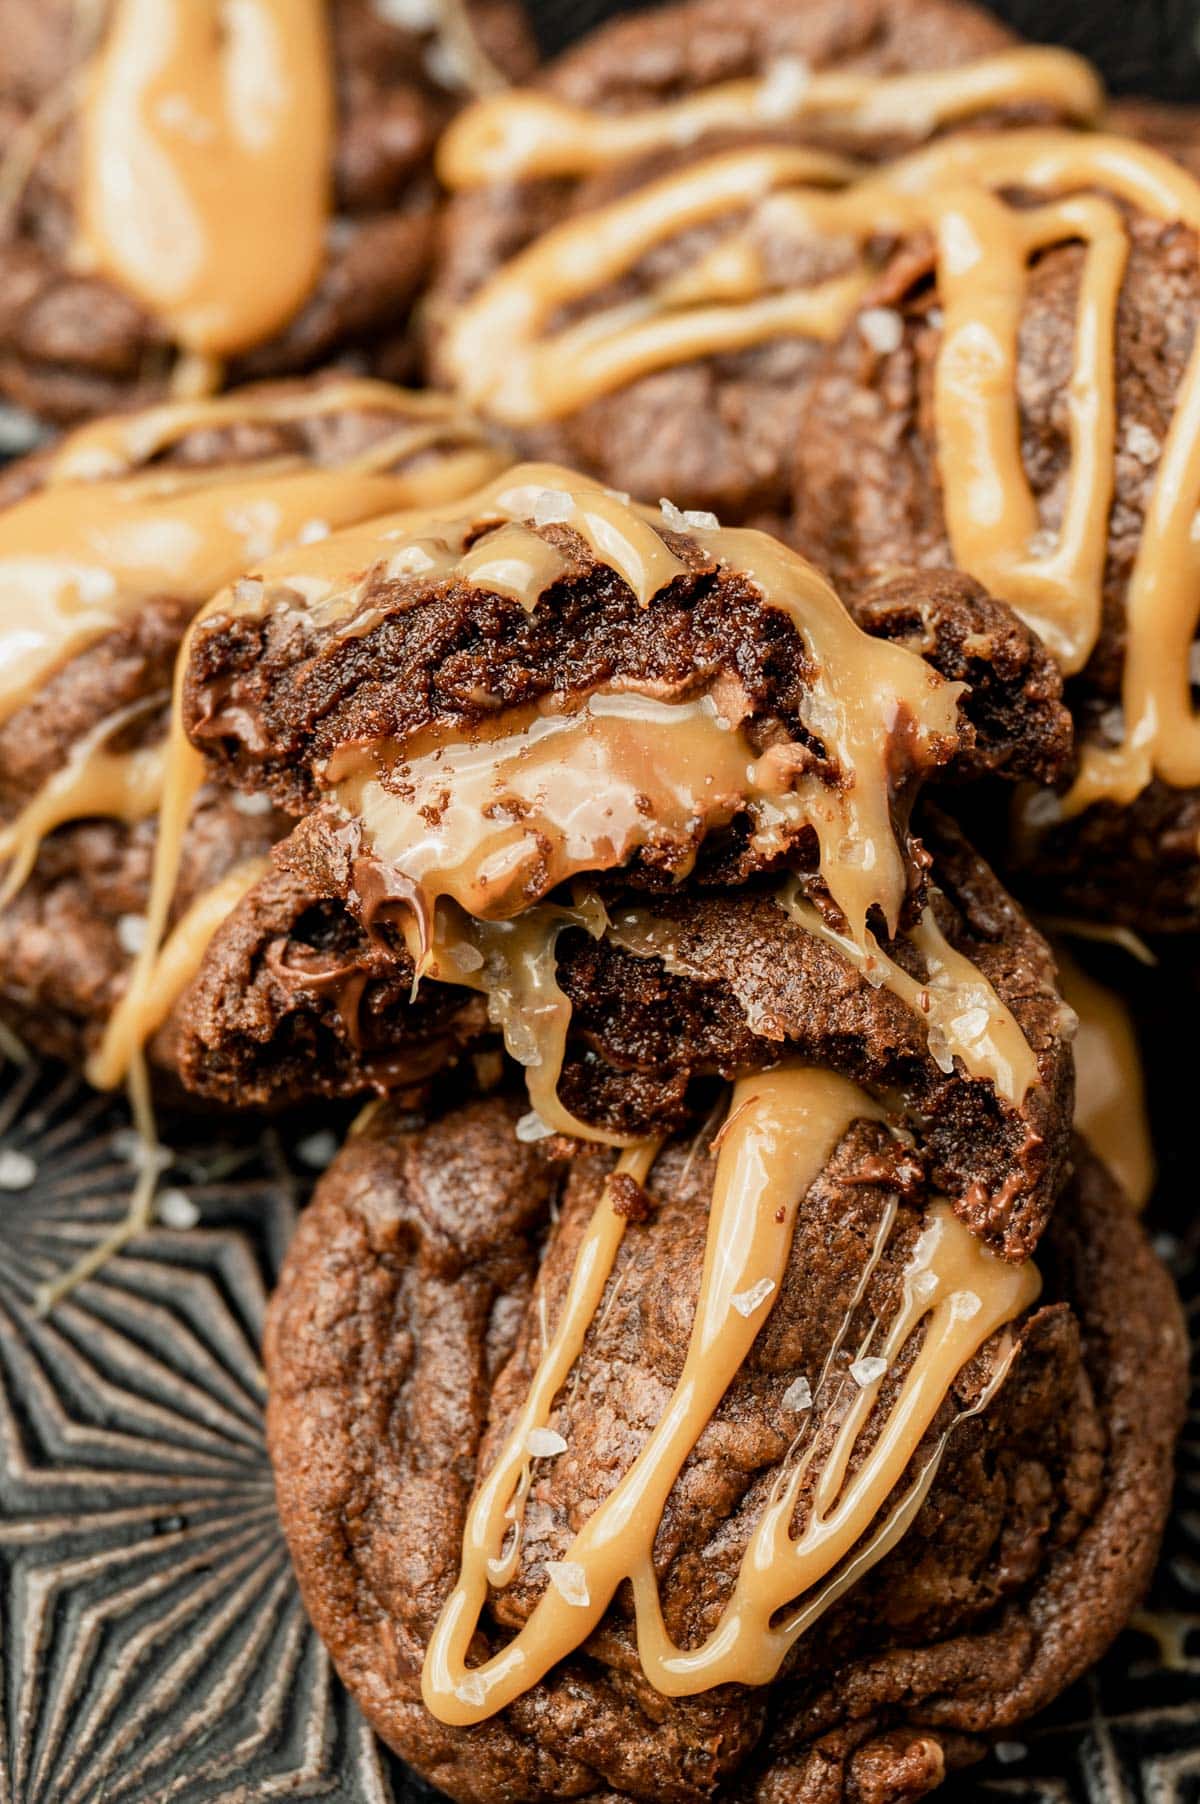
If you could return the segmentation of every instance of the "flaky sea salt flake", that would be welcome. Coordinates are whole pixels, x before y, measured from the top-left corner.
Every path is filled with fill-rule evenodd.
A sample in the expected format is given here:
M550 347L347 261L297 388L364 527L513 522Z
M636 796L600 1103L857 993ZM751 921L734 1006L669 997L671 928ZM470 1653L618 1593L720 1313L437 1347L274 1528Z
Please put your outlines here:
M860 1388L864 1388L882 1378L888 1368L886 1360L878 1356L863 1356L850 1365L849 1369L851 1377Z
M772 60L758 89L756 109L760 118L769 121L783 121L793 118L801 108L811 81L811 68L803 58L792 56L779 56Z
M560 1433L547 1427L539 1426L531 1429L526 1438L526 1447L531 1456L538 1458L551 1458L560 1455L567 1450L568 1443Z
M530 1110L517 1121L515 1129L516 1139L525 1144L531 1144L549 1137L553 1131L542 1119L535 1110Z
M869 346L880 355L887 355L899 349L903 336L903 321L900 314L894 309L883 307L871 307L863 310L858 316L857 324L860 333Z
M764 1277L745 1291L734 1294L730 1299L733 1308L744 1317L749 1318L776 1288L774 1281Z
M585 1567L577 1561L546 1561L546 1569L551 1583L569 1605L586 1608L591 1603Z
M235 791L232 796L232 805L237 812L247 817L262 816L272 811L273 803L270 795L262 791L251 792Z
M118 917L116 924L116 935L118 944L123 952L132 957L140 953L145 945L147 930L147 920L145 914L127 913Z
M534 526L541 527L569 522L575 513L575 501L568 491L551 488L543 488L536 494L531 515Z
M782 1400L782 1408L786 1413L800 1413L811 1409L813 1400L811 1386L807 1377L802 1375L795 1378L785 1391Z

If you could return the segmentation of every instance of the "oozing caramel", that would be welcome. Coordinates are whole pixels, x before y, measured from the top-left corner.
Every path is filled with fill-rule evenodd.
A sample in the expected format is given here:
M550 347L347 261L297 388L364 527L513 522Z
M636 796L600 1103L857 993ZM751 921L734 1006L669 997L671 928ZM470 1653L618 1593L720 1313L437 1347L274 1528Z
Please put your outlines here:
M1070 673L1085 666L1098 637L1116 452L1115 319L1130 237L1116 201L1200 232L1200 183L1150 147L1099 134L1023 130L950 138L865 175L818 152L771 144L722 152L655 179L604 206L554 225L492 276L448 323L444 355L457 380L483 412L524 425L561 417L653 371L791 335L829 340L847 327L872 281L872 243L898 233L929 232L935 242L943 323L935 376L936 447L948 535L956 563L1016 606ZM1067 813L1104 799L1127 803L1156 775L1179 788L1200 784L1200 724L1192 707L1188 656L1197 625L1200 545L1192 526L1200 505L1200 341L1179 390L1128 591L1121 745L1086 744ZM1067 241L1083 243L1073 370L1066 397L1071 459L1060 524L1046 529L1022 462L1016 381L1018 333L1031 258ZM452 180L484 180L483 146L518 174L584 168L654 142L679 142L673 105L628 118L577 116L546 96L510 96L468 114L446 152ZM559 328L555 317L628 276L659 246L724 219L729 224L683 273ZM769 229L846 248L851 266L809 288L774 289L764 255ZM1008 99L1040 97L1036 81L1023 90L1019 55ZM677 104L702 123L712 95ZM1042 204L1012 204L1012 189Z
M321 267L332 178L333 92L326 0L130 0L113 0L108 28L87 77L82 115L82 167L77 213L83 242L94 266L136 298L186 351L222 359L246 350L284 328L307 298Z
M641 1665L652 1686L668 1695L689 1695L725 1682L767 1683L803 1630L901 1536L930 1486L950 1429L928 1442L929 1431L958 1374L989 1340L1035 1300L1040 1282L1032 1265L1011 1266L989 1254L944 1206L935 1206L905 1268L902 1299L890 1324L877 1323L857 1355L878 1353L890 1369L920 1328L923 1336L870 1448L851 1470L855 1447L877 1405L882 1377L862 1381L818 1469L796 1533L793 1526L802 1487L814 1472L816 1433L785 1464L743 1557L735 1588L716 1627L696 1649L675 1647L664 1623L653 1562L654 1543L670 1490L753 1344L785 1277L796 1211L851 1122L878 1112L854 1086L828 1072L788 1065L735 1085L716 1165L704 1264L687 1357L668 1406L632 1465L583 1523L520 1632L483 1663L469 1664L470 1648L490 1591L510 1583L519 1565L533 1430L545 1427L602 1301L627 1226L606 1186L579 1249L567 1294L504 1446L471 1503L464 1532L461 1571L428 1647L423 1674L423 1701L441 1721L464 1725L484 1720L523 1693L592 1633L624 1579L632 1581ZM840 1362L841 1344L892 1226L888 1212L843 1330L814 1389L814 1416L820 1422L853 1381ZM617 1166L644 1180L654 1154L652 1146L627 1152ZM1009 1348L999 1346L980 1408L1006 1371Z

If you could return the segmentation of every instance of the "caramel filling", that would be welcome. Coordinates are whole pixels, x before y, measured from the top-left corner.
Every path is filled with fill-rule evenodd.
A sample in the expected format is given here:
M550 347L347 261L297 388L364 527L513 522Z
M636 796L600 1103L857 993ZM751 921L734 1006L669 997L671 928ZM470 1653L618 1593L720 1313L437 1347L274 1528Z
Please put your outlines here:
M325 0L114 0L109 26L88 74L82 111L82 165L78 210L84 248L96 267L139 301L185 350L207 357L228 358L268 339L294 317L316 282L323 256L331 179L334 106Z
M168 406L87 426L67 438L56 453L44 488L0 513L0 580L6 600L0 630L0 720L28 702L50 674L87 646L128 622L155 598L168 597L198 606L241 571L298 539L314 537L386 510L440 500L482 479L504 461L450 403L436 397L415 397L381 383L334 383L301 396L258 391L206 403ZM396 430L349 460L321 466L298 456L208 468L156 467L153 460L193 431L325 415L360 406L396 415ZM450 462L424 455L446 444Z
M667 1695L689 1695L722 1683L766 1684L800 1634L903 1535L931 1484L951 1429L928 1436L958 1374L988 1341L1032 1304L1041 1285L1033 1265L1009 1266L992 1255L940 1204L935 1206L904 1269L901 1302L890 1324L876 1323L856 1353L872 1363L856 1377L841 1367L842 1344L892 1227L888 1213L843 1328L813 1389L813 1424L837 1424L831 1443L818 1459L819 1433L799 1438L752 1533L732 1594L714 1631L697 1647L678 1648L664 1623L653 1560L654 1542L671 1489L753 1344L785 1277L796 1210L853 1120L878 1116L873 1104L850 1084L826 1072L786 1066L737 1084L719 1147L704 1263L687 1357L669 1404L630 1468L582 1525L519 1633L487 1661L471 1666L467 1658L491 1589L510 1584L519 1564L524 1508L531 1481L531 1435L545 1426L601 1305L626 1227L607 1185L581 1243L566 1297L504 1447L474 1496L464 1530L460 1576L431 1638L423 1671L423 1701L438 1719L463 1726L482 1721L516 1699L588 1638L626 1578L633 1586L640 1662L651 1685ZM874 1422L884 1377L920 1330L921 1341L880 1421ZM656 1149L642 1146L625 1153L616 1167L644 1180ZM973 1407L982 1408L1003 1378L1012 1349L998 1346L991 1378ZM861 1458L852 1462L869 1423L875 1431Z
M562 417L656 370L792 335L827 341L848 327L873 279L872 243L895 234L929 231L935 243L943 326L935 377L936 444L948 536L956 563L1015 606L1070 673L1084 667L1098 639L1117 446L1114 350L1117 306L1130 240L1119 208L1095 188L1155 218L1200 229L1200 184L1157 151L1118 138L1051 131L1013 131L951 138L865 175L817 152L770 144L713 155L551 228L489 279L448 325L445 355L465 393L493 417L526 424ZM1126 599L1128 631L1120 745L1085 745L1078 781L1063 807L1070 814L1103 799L1127 803L1156 775L1178 788L1200 784L1200 724L1192 707L1189 662L1200 596L1200 341L1176 400ZM1084 246L1072 373L1065 397L1071 457L1058 526L1045 528L1022 461L1017 383L1018 335L1031 259L1069 241ZM514 95L475 111L447 156L463 181L480 144L498 138L519 158L582 156L582 144L619 143L625 117L566 123L548 97ZM632 274L656 248L700 228L719 234L682 273L563 327L555 317ZM764 247L778 233L847 249L848 271L805 288L774 288ZM1011 189L1048 198L1027 208L1000 198ZM671 107L646 116L670 135Z
M1119 996L1090 977L1058 944L1055 948L1061 991L1079 1019L1073 1048L1076 1080L1074 1125L1112 1173L1135 1208L1144 1209L1154 1188L1156 1169L1146 1103L1142 1064L1132 1017Z
M951 68L890 75L835 70L811 72L799 60L783 59L762 78L731 80L654 107L617 114L593 112L546 93L521 89L477 102L450 125L439 146L438 170L447 187L466 190L494 182L589 175L631 158L695 143L710 133L740 132L809 124L853 137L924 136L995 108L1042 104L1085 124L1098 122L1105 98L1094 69L1083 59L1059 48L1025 46Z

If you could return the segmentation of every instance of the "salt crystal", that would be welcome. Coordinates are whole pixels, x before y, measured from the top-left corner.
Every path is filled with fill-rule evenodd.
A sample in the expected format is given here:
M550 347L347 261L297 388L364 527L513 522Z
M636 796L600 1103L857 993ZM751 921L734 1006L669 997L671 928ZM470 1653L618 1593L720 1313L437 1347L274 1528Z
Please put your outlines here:
M487 1695L485 1681L476 1674L469 1673L455 1687L455 1695L458 1700L470 1706L481 1706L485 1704Z
M424 55L425 68L430 77L442 87L454 90L469 87L470 74L459 48L443 38L436 38L427 48Z
M1135 421L1128 425L1124 434L1124 446L1131 456L1144 465L1151 466L1157 461L1161 450L1160 442L1153 432L1142 423Z
M409 544L394 553L387 563L386 574L391 578L413 575L425 574L435 568L435 559L425 548L417 544Z
M337 1137L331 1130L323 1129L314 1132L296 1141L295 1152L301 1162L313 1169L322 1170L332 1161L338 1149Z
M982 1306L982 1301L978 1294L972 1291L956 1291L951 1298L951 1319L963 1321L969 1320L979 1313Z
M517 1121L515 1129L516 1138L522 1143L530 1144L549 1137L553 1131L542 1119L536 1110L530 1110Z
M550 1581L569 1605L586 1608L591 1603L585 1567L580 1563L573 1561L546 1561L546 1568Z
M1026 550L1029 557L1036 560L1048 558L1055 552L1058 544L1058 535L1049 528L1040 528L1032 534L1027 542Z
M780 121L793 118L801 108L811 81L811 69L804 59L791 56L780 56L771 61L764 78L759 85L756 98L756 111L761 120Z
M37 1164L29 1154L14 1149L6 1148L0 1151L0 1189L11 1191L23 1190L31 1186L37 1175Z
M30 449L41 435L41 429L34 417L18 408L7 405L0 405L0 455L13 456ZM109 469L102 468L100 474L111 474Z
M748 1318L766 1299L775 1290L775 1282L767 1278L763 1278L744 1292L734 1294L730 1299L733 1308L744 1317Z
M997 1759L1001 1764L1012 1764L1025 1758L1028 1752L1026 1744L1013 1740L1002 1740L994 1744L994 1752Z
M990 1022L990 1015L986 1008L979 1006L972 1006L953 1019L951 1025L956 1036L968 1045L976 1045L986 1035Z
M235 810L244 816L251 817L262 816L272 811L273 805L271 797L265 792L248 792L234 791L232 798L232 804Z
M685 532L688 524L685 514L668 498L662 497L659 504L661 513L666 525L674 531Z
M857 322L860 333L873 350L882 355L890 354L899 349L903 336L903 322L900 314L894 309L882 307L873 307L864 310L858 316Z
M1039 790L1032 795L1024 805L1023 811L1026 824L1035 827L1051 826L1061 818L1061 800L1052 790Z
M241 578L234 585L233 594L234 600L239 606L249 609L259 608L262 604L265 589L262 581L254 578Z
M422 31L434 29L439 22L440 0L372 0L373 10L388 23L400 28L412 31Z
M941 1071L949 1075L954 1070L954 1058L944 1029L937 1022L929 1026L927 1037L927 1044L930 1055Z
M575 503L571 494L567 491L550 488L540 489L535 498L531 515L534 526L540 527L569 522L575 513Z
M195 1227L200 1220L200 1211L186 1191L178 1188L167 1188L158 1197L156 1207L157 1217L162 1224L172 1229L187 1230Z
M703 531L714 531L719 529L720 523L717 514L704 510L684 510L683 519L690 528Z
M1099 718L1099 724L1107 739L1116 744L1120 744L1125 736L1125 719L1122 707L1114 706L1103 711Z
M527 1451L535 1458L550 1458L561 1454L567 1450L568 1443L561 1434L547 1427L535 1427L529 1431L526 1440Z
M301 546L321 541L329 536L331 529L329 523L323 520L315 518L304 523L297 534L297 541Z
M145 914L129 913L119 916L116 923L116 937L121 950L130 956L135 956L141 952L146 942L147 920Z
M856 1384L864 1388L882 1378L888 1368L886 1359L876 1356L863 1356L850 1365L849 1371Z
M782 1398L782 1409L790 1413L799 1413L811 1409L813 1401L811 1387L808 1378L800 1375L789 1385Z
M911 1286L913 1294L920 1301L928 1300L939 1288L939 1280L937 1274L927 1269L916 1273L912 1280Z

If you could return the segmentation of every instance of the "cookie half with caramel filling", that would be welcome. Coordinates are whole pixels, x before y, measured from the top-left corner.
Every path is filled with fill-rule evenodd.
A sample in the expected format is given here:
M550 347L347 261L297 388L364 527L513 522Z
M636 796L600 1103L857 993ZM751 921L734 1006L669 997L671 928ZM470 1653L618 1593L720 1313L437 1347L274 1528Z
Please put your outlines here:
M186 1081L218 1099L388 1087L388 1070L427 1065L492 1024L528 1073L531 1132L624 1140L678 1124L702 1104L694 1081L776 1062L791 1049L916 1096L972 1219L1010 1253L1033 1244L1060 1176L1070 1089L1066 1028L1047 951L966 847L910 818L921 785L944 772L1053 770L1068 746L1054 666L1011 617L961 581L906 579L893 590L899 619L925 621L928 657L858 627L818 572L768 537L669 509L649 512L565 470L517 467L461 506L406 515L280 558L205 610L189 641L182 718L210 773L304 814L299 825L216 939L189 1002L178 1054Z
M1095 121L1104 99L1092 69L1067 51L1022 45L981 10L940 0L837 0L799 7L788 0L690 0L606 25L545 71L534 86L483 99L452 126L439 149L439 171L451 192L428 309L434 379L459 389L483 415L504 423L529 454L559 459L654 502L661 494L732 521L787 516L804 392L821 348L857 310L886 254L895 221L868 235L820 223L865 165L960 126Z
M365 0L261 0L232 10L211 0L113 0L83 8L72 0L11 0L5 11L6 50L0 86L0 393L46 420L69 421L217 383L301 373L347 352L379 374L401 377L413 369L409 317L431 257L437 193L430 162L438 133L471 92L531 71L536 55L517 0L435 0L397 8Z
M164 786L176 659L189 621L213 591L269 552L389 508L443 499L472 487L505 459L453 401L357 378L258 386L209 402L170 404L81 427L50 450L11 466L0 481L0 562L5 598L0 644L0 1012L39 1048L77 1060L96 1048L143 939ZM167 924L173 929L189 916L195 947L160 989L156 1011L160 1025L216 923L263 868L264 854L285 826L266 797L227 793L209 785L188 828Z
M620 1158L588 1150L566 1166L515 1139L520 1102L471 1103L425 1128L382 1111L334 1162L298 1229L268 1321L269 1434L281 1515L307 1608L344 1680L381 1736L429 1781L465 1804L602 1795L622 1800L916 1799L1052 1699L1096 1659L1128 1619L1148 1581L1170 1497L1172 1448L1184 1411L1186 1339L1171 1284L1105 1172L1078 1143L1078 1169L1032 1265L999 1262L961 1229L910 1143L880 1123L867 1097L825 1071L787 1067L736 1086L721 1128Z

